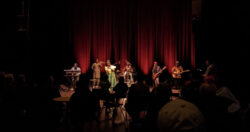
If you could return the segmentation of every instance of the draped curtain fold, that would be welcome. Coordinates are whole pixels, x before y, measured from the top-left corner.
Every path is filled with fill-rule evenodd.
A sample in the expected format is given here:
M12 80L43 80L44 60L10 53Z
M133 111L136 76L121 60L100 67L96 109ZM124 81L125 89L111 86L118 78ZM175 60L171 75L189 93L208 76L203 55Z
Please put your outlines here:
M177 59L184 61L193 66L195 66L195 48L192 33L191 8L192 0L108 0L87 0L83 1L79 0L73 0L70 4L70 27L71 43L73 43L75 56L81 67L84 74L89 68L91 62L94 58L98 58L103 61L111 59L113 63L120 61L123 68L125 64L125 60L134 60L144 75L149 74L154 60L158 61L170 68L172 67Z

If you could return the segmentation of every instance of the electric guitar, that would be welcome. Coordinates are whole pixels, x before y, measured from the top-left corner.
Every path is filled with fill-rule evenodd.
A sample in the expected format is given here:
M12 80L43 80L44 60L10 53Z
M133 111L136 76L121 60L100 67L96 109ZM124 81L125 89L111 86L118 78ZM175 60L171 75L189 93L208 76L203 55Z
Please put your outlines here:
M152 77L154 81L162 72L162 71L166 69L168 67L164 66L160 71L152 75L154 76Z
M175 78L181 78L181 74L185 73L186 72L190 72L190 70L185 70L181 72L176 72L172 73L172 77Z

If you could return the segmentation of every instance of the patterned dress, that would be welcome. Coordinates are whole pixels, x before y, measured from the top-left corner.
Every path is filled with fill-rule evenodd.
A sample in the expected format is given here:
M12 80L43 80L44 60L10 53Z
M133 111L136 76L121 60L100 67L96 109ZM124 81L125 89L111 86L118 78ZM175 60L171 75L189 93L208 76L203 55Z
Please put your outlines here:
M110 89L108 90L113 90L114 86L115 88L116 82L116 77L115 72L116 66L112 65L108 66L105 66L105 70L108 76L108 79L111 85Z

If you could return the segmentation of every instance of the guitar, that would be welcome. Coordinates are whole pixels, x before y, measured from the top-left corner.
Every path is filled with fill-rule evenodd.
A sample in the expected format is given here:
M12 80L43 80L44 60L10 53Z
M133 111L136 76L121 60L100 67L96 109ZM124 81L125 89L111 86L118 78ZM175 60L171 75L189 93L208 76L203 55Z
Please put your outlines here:
M154 76L152 77L154 81L162 72L162 71L166 69L168 67L164 66L160 71L152 75Z
M181 72L176 72L172 73L172 77L175 78L181 78L181 74L185 73L186 72L190 72L190 70L185 70Z

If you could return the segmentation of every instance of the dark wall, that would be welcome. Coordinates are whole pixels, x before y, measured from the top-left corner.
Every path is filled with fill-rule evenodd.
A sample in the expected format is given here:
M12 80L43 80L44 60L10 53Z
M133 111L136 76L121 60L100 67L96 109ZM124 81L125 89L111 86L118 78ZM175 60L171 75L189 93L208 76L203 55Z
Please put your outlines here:
M20 1L5 2L1 5L6 8L1 8L3 15L2 19L4 24L1 24L3 36L2 35L0 40L1 46L0 59L1 63L0 66L0 70L8 72L34 74L41 74L39 73L57 75L62 73L62 69L69 68L73 65L72 46L68 41L68 5L67 0L34 0L36 1L31 1L24 7L28 9L30 14L29 19L29 31L23 32L17 31L18 23L16 15L19 14L20 6Z
M32 68L36 69L38 67L40 68L39 71L43 72L60 73L64 68L68 67L67 64L71 65L72 56L72 45L68 41L68 5L67 0L54 0L52 1L47 0L43 1L32 1L31 4L31 32L30 30L32 47L31 53L32 55L32 62L35 67Z
M208 58L212 60L217 64L221 78L226 84L230 86L232 90L236 92L239 96L250 91L246 88L248 79L249 72L248 70L249 66L248 62L249 58L249 54L250 34L249 32L250 28L250 20L249 22L250 15L247 4L240 1L234 1L222 0L218 1L214 0L202 0L202 15L199 24L194 25L198 42L196 46L197 64L201 66L204 64L204 59Z
M1 32L0 39L0 65L1 69L9 69L6 67L14 67L14 65L19 63L18 61L22 56L19 55L17 48L13 48L13 47L17 47L18 45L14 43L15 37L17 34L15 31L17 30L16 15L16 4L6 1L2 1L4 2L1 2L0 11L1 18L0 31Z

